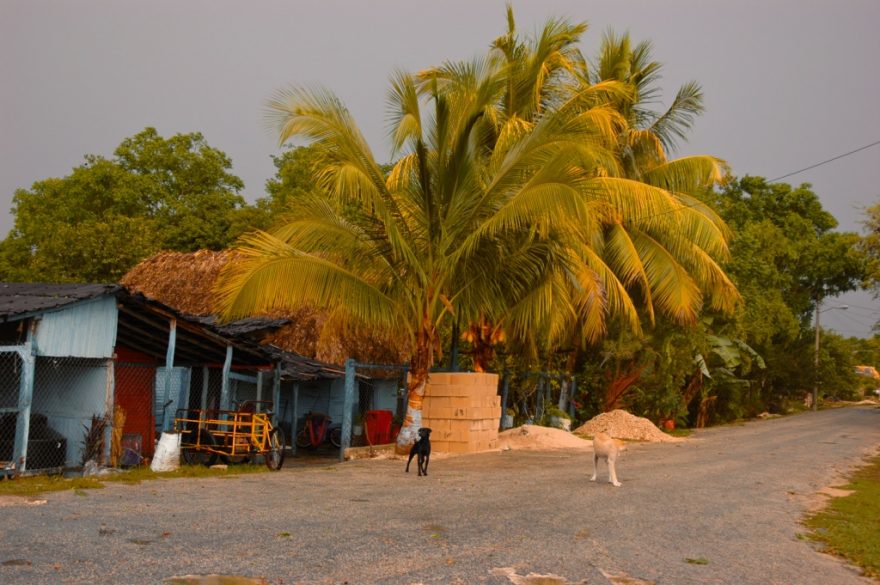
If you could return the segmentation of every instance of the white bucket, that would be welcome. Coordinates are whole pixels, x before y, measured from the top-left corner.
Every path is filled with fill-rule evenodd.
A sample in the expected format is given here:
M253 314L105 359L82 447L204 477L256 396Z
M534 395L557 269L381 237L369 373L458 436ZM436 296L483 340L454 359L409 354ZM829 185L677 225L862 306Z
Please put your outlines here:
M151 463L151 471L158 472L173 471L179 468L180 462L180 453L181 433L163 432L157 445L153 459Z

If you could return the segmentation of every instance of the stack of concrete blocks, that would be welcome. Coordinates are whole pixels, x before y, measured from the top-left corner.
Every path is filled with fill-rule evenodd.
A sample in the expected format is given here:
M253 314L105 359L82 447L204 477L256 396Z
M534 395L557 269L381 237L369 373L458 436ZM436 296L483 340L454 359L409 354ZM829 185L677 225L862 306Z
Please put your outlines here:
M498 433L501 411L497 374L453 372L430 374L423 405L423 425L432 429L431 440L432 450L450 453L469 453L489 450L498 448Z

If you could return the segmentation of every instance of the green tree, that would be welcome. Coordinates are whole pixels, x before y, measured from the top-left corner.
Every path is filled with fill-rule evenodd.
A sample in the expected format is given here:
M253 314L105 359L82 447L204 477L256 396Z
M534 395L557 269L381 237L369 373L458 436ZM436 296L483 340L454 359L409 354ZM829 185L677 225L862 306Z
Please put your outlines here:
M823 209L818 197L806 183L796 188L784 183L768 184L763 178L746 176L729 184L714 195L718 211L737 234L735 248L729 269L744 286L754 285L753 296L758 296L759 288L778 289L792 313L804 323L809 323L816 301L860 288L867 267L865 255L860 251L860 237L855 233L835 231L837 220ZM748 321L756 321L762 317L755 315Z
M167 139L163 138L152 128L147 128L135 136L125 139L114 152L115 160L124 171L149 178L153 188L149 193L151 197L146 203L150 215L160 223L162 247L177 251L194 251L200 249L220 250L229 245L238 234L229 234L234 214L246 204L239 193L244 187L242 180L230 173L233 164L226 154L208 145L201 133L177 134Z
M266 189L267 197L258 201L269 209L272 214L277 216L286 212L294 200L301 199L319 194L313 176L316 166L319 162L319 154L314 147L306 146L298 146L285 151L281 155L272 157L276 170L276 176L266 181Z
M652 417L659 406L667 407L683 395L692 423L725 421L755 415L765 410L784 411L790 401L801 402L805 393L812 389L817 378L813 363L815 332L813 323L817 290L822 297L858 288L865 265L856 234L835 232L837 222L807 185L770 184L756 176L729 181L723 188L702 196L715 207L733 231L730 257L723 265L744 299L732 315L709 312L692 329L683 329L661 319L649 333L639 336L627 335L626 352L616 351L613 335L580 365L585 388L592 393L618 399L638 414ZM834 334L823 332L818 376L821 387L842 397L850 394L852 379L849 365L853 358L844 355L849 346L854 354L871 356L866 347L834 343L826 349L823 341ZM723 355L712 339L743 343L761 357L766 367L752 367L747 361L758 361L739 350L741 365L734 369L726 348ZM696 353L703 356L709 371L720 371L709 378L690 361ZM620 372L619 380L606 380L608 370ZM628 375L638 369L638 379Z
M254 205L244 210L237 218L239 224L232 230L241 233L255 229L268 230L276 224L284 221L284 217L289 213L293 202L308 197L313 197L320 194L312 177L317 158L317 153L314 148L307 146L297 146L284 151L281 155L271 157L276 170L275 176L267 180L265 186L266 195L256 200Z
M866 283L874 292L875 296L880 295L880 202L866 209L863 224L867 232L864 237L861 245L868 257L869 264L867 268Z
M733 318L722 321L724 334L745 341L764 357L767 369L752 372L753 383L760 387L767 407L782 408L787 399L797 399L814 385L815 375L812 363L814 336L813 320L817 301L858 288L865 274L865 256L861 253L858 234L835 231L837 220L822 208L821 202L807 183L796 187L781 183L767 183L763 178L746 176L713 193L714 204L735 233L731 249L731 259L725 266L745 300Z
M45 179L34 183L30 190L19 189L13 197L14 228L0 246L0 271L3 279L13 281L114 282L141 260L160 250L193 251L201 248L222 249L247 227L234 221L246 206L238 193L243 187L242 181L230 173L231 163L225 154L207 145L201 134L179 134L164 140L151 127L122 142L111 159L90 155L66 177Z

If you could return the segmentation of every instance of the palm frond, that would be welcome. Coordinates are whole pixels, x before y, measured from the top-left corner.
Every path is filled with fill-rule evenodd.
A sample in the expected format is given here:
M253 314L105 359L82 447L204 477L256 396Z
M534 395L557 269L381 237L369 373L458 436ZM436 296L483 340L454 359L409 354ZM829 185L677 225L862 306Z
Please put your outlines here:
M357 319L383 327L406 326L400 323L399 307L373 283L368 282L354 273L326 259L299 251L280 240L264 232L256 232L245 238L239 248L240 258L226 265L218 278L215 293L224 318L230 319L278 309L295 309L307 305L331 309L343 306ZM298 282L298 286L288 286L292 282Z
M714 157L702 155L696 155L675 159L653 167L642 174L642 180L647 183L664 189L668 191L684 193L693 193L721 182L729 169L724 161Z
M651 124L650 130L656 134L664 145L665 149L670 152L676 150L678 141L686 139L687 133L691 128L696 117L704 111L702 90L698 83L691 81L680 87L670 107Z
M702 294L698 285L689 273L667 249L645 233L629 231L644 265L645 270L652 293L653 305L670 319L681 324L694 324L702 305Z
M391 86L387 100L389 115L388 123L389 133L392 143L392 159L407 142L419 139L422 135L422 126L418 91L411 75L402 71L396 71L391 78Z

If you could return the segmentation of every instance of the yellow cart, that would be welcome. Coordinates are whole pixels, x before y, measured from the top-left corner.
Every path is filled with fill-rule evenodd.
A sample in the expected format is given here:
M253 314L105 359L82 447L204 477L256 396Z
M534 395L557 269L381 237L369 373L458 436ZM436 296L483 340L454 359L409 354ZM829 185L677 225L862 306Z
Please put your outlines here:
M173 428L181 434L181 449L184 462L190 464L214 465L219 455L225 462L234 463L246 461L255 456L263 456L268 469L277 470L281 468L285 455L285 441L283 432L271 423L272 403L267 401L245 401L235 410L210 410L178 409Z

